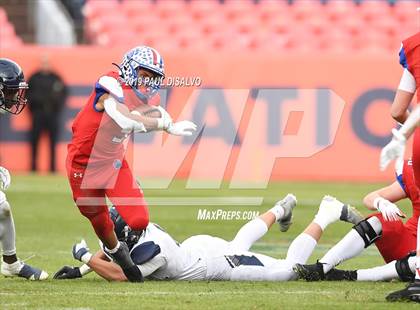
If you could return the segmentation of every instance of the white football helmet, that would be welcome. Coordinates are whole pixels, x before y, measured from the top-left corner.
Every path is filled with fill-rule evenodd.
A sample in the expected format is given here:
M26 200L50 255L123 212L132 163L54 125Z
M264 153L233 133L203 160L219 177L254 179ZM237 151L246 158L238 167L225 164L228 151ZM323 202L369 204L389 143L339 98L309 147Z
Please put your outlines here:
M125 54L119 67L121 72L122 77L126 83L136 89L138 85L138 76L137 72L139 68L142 68L156 73L159 77L164 78L164 63L163 59L159 53L154 49L150 47L146 46L139 46L132 49Z

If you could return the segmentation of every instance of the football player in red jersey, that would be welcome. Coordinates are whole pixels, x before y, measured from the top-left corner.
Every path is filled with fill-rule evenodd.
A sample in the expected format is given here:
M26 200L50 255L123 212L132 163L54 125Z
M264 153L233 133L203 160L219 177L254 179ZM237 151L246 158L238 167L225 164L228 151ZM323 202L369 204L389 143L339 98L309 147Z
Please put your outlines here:
M395 98L391 108L392 117L398 122L403 125L399 130L393 129L393 140L382 150L380 166L383 171L392 160L403 156L406 141L414 132L413 155L413 167L417 185L420 189L420 131L416 129L418 125L420 117L420 111L417 105L410 114L408 108L417 90L417 102L420 104L420 31L414 35L403 41L400 52L400 63L404 69L400 84L397 90Z
M410 114L408 108L416 90L417 92L417 103L420 103L420 31L414 35L403 41L400 52L400 63L404 69L403 76L392 107L392 116L399 122L404 124L399 130L393 129L393 140L385 146L381 153L380 166L383 171L392 160L401 161L404 155L406 141L414 132L413 155L413 168L417 187L420 188L420 131L418 127L420 124L420 106L416 106ZM420 301L420 224L418 224L417 231L417 248L415 281L409 284L405 289L392 293L387 296L387 300L394 301L403 299L407 300Z
M24 263L18 259L16 254L15 229L11 208L4 191L9 188L11 181L10 172L5 168L0 166L0 243L2 252L1 274L7 277L22 277L31 280L44 280L48 278L48 274L44 271ZM0 58L0 113L7 112L16 115L20 113L25 108L27 101L25 97L25 92L28 86L24 78L23 72L19 65L10 59Z
M164 130L170 134L187 136L197 129L194 123L187 121L173 123L168 113L162 107L157 106L160 115L157 119L138 112L146 105L157 104L159 86L164 77L164 63L162 57L155 49L145 46L140 46L130 50L125 54L117 72L111 72L99 78L87 103L74 120L72 127L73 136L68 148L66 164L67 172L74 200L82 215L89 219L97 235L109 253L120 266L129 281L142 281L141 272L131 260L127 246L119 242L114 232L114 227L109 215L106 198L110 200L130 228L135 231L142 231L147 227L149 220L148 210L141 190L134 179L125 157L125 152L129 134L157 130ZM79 256L86 262L90 260L90 254L80 251Z

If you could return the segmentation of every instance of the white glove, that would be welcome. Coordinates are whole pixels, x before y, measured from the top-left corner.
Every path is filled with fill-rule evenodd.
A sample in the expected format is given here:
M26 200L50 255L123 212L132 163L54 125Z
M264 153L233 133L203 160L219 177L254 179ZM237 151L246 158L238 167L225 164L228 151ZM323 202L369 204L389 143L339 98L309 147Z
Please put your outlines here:
M3 190L7 190L9 187L11 183L11 177L9 172L6 168L2 167L0 167L0 188Z
M377 197L374 201L374 207L382 214L383 218L387 221L397 221L401 216L401 218L405 218L406 216L395 204L381 197Z
M380 171L384 171L392 160L399 159L399 160L403 159L405 148L406 140L405 136L396 129L392 129L393 138L382 150L380 156Z
M86 242L83 238L80 242L75 244L72 249L72 254L75 259L80 261L86 264L88 264L88 263L92 257L92 255Z
M173 122L171 117L167 111L160 106L155 107L160 111L161 115L161 118L158 118L158 129L160 129L167 130L171 125Z
M193 132L196 131L197 127L193 122L184 120L186 121L175 122L177 123L171 123L167 129L165 130L169 133L173 135L184 136L192 136Z

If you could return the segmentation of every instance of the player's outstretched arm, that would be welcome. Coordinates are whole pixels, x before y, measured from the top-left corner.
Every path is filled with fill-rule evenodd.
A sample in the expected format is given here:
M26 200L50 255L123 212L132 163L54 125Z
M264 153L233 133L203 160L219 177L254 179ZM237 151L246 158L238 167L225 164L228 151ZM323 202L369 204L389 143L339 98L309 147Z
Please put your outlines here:
M100 276L109 281L118 281L120 282L124 281L128 281L122 270L120 266L113 262L109 261L105 254L101 251L98 251L89 261L87 264L92 270Z
M395 182L390 185L372 192L366 195L363 200L364 205L370 210L376 210L382 213L384 219L393 220L398 220L399 216L405 218L406 216L398 207L395 203L407 197L406 193L404 191L401 186L398 182Z

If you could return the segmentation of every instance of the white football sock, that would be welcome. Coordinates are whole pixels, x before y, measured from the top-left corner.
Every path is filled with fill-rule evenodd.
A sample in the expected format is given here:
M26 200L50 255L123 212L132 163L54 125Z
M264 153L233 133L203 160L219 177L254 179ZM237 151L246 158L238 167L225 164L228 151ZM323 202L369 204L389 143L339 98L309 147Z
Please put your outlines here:
M392 262L382 266L366 269L357 270L357 281L386 281L399 278L399 276L395 266L396 265L396 261L392 261Z
M277 222L280 219L282 219L285 213L285 211L283 207L279 204L276 204L274 207L269 210L269 212L273 213Z
M310 235L305 233L301 233L301 234L297 236L289 246L287 254L286 261L294 265L298 263L301 264L305 264L309 258L312 254L318 242Z
M0 205L0 242L3 251L3 255L7 256L16 255L15 232L15 228L10 206L8 202L5 199Z
M319 261L324 264L323 267L325 274L329 271L344 260L354 257L358 255L363 251L365 247L365 243L360 235L353 229L348 233L348 234L327 252Z
M265 235L268 230L266 223L261 219L257 217L244 225L240 229L235 237L230 243L232 247L238 250L244 251L248 251L255 242Z
M359 255L363 251L365 247L365 243L361 236L355 229L351 229L351 231L340 241L324 255L325 256L318 261L324 264L323 267L325 273L332 269L337 265L344 261ZM382 227L380 222L377 217L372 217L367 220L378 235L382 231Z
M116 244L115 248L111 249L107 249L107 251L111 254L113 254L117 252L120 247L120 243L118 240L117 246Z

